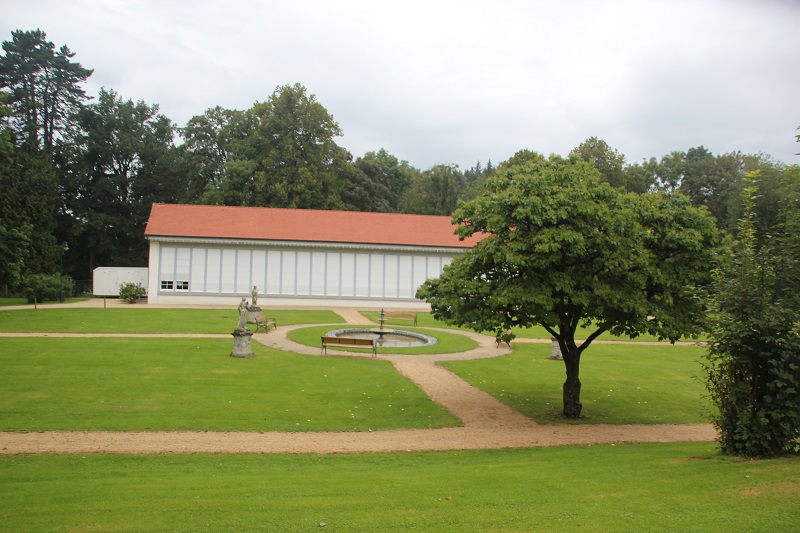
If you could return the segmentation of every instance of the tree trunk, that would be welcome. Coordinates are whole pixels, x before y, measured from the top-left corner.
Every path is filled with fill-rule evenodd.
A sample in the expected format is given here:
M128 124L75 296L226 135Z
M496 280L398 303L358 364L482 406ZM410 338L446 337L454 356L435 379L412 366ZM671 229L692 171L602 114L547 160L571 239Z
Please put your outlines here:
M575 348L562 353L566 369L566 380L563 386L563 416L567 418L581 418L582 405L580 401L581 384L579 376L580 353Z

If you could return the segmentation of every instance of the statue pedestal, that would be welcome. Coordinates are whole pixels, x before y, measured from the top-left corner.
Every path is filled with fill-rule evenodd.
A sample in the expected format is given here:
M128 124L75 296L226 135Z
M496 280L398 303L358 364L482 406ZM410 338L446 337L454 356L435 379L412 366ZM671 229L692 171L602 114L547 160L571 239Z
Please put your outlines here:
M256 324L256 317L261 314L261 308L257 306L247 306L247 323L252 324Z
M549 358L557 360L563 360L562 352L561 351L560 346L556 340L552 339L551 353Z
M236 329L231 334L234 340L234 348L230 355L232 357L241 357L239 358L253 357L254 355L251 348L251 339L253 332L247 329L242 330Z

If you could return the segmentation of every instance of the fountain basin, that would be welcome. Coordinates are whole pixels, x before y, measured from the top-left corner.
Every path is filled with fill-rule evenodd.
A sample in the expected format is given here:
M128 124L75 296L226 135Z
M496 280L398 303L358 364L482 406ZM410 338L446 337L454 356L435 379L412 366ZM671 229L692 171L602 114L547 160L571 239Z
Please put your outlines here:
M401 330L382 330L374 328L343 328L327 331L326 336L357 338L374 339L379 347L391 347L406 348L428 346L437 344L438 340L434 337L416 332Z

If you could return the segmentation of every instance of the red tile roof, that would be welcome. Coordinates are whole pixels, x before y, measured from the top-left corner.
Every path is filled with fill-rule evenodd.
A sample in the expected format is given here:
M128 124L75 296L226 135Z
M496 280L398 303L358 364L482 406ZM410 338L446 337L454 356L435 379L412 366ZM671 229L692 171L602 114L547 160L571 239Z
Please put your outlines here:
M460 242L449 217L441 216L361 212L225 206L163 204L153 204L145 233L146 237L182 237L287 241L350 243L469 248L479 241L479 237L473 237Z

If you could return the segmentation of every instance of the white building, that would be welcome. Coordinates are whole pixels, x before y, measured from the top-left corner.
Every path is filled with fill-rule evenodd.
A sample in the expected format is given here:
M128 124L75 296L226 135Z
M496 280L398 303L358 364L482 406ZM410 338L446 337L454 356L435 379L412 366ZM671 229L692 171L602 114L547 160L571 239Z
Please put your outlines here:
M449 217L420 215L220 206L153 204L145 235L149 242L148 303L180 303L237 305L242 296L249 300L253 286L258 286L259 304L264 307L292 304L307 306L346 306L404 308L427 308L426 304L414 298L417 289L426 279L438 277L453 258L475 244L478 238L459 241Z

